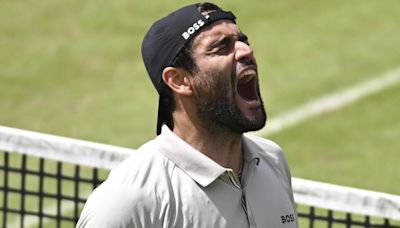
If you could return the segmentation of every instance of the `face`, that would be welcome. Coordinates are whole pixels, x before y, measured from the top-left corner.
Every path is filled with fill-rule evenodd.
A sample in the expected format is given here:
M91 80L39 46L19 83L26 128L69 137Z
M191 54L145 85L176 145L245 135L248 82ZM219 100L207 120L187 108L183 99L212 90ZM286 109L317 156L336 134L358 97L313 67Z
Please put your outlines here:
M245 35L241 33L237 25L227 20L221 20L204 29L199 35L194 38L192 47L193 57L196 67L193 77L193 88L197 111L200 121L210 128L224 129L236 133L258 130L264 126L266 121L266 116L259 90L257 68L256 62L251 48L250 48Z

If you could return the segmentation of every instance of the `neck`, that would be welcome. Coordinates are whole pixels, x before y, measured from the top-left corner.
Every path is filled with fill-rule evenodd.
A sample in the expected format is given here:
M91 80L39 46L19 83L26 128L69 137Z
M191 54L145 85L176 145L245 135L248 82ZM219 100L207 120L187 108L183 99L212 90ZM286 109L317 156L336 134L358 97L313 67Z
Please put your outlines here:
M243 157L242 150L241 134L231 132L225 129L206 126L202 126L202 124L194 124L191 120L183 118L176 118L181 121L175 121L173 132L178 136L197 150L204 154L225 168L230 168L237 173L240 169Z

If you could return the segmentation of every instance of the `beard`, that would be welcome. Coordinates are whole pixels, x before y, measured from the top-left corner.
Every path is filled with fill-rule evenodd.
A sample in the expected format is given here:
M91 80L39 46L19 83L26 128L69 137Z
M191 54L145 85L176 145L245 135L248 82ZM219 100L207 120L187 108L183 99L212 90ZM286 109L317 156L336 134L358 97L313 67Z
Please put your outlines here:
M261 114L258 118L250 119L243 113L235 102L235 96L237 95L235 92L236 88L233 87L236 76L233 72L230 78L232 82L228 83L226 80L226 73L211 70L208 72L198 72L197 77L198 77L197 84L195 91L196 101L196 107L199 118L205 128L211 131L224 130L232 133L241 134L250 131L260 130L266 124L267 117L262 99L260 96L261 108ZM259 87L257 83L257 92L260 97Z

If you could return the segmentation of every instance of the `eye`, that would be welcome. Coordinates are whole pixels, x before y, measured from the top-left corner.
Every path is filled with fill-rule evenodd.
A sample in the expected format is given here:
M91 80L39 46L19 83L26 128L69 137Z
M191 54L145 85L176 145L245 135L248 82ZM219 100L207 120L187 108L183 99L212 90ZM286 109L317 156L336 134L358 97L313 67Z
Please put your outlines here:
M228 49L229 45L225 44L220 45L217 49L219 51L223 51Z
M234 40L230 37L224 37L224 38L220 40L216 43L213 45L212 52L215 53L223 53L228 52L232 48L234 44Z

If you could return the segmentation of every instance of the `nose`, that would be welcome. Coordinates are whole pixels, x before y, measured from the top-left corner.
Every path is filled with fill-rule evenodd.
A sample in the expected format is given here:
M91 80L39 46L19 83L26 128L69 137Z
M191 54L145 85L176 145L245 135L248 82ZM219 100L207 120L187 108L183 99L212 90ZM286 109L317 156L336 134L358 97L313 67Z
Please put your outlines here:
M247 43L240 41L236 41L235 46L235 57L236 61L240 61L244 59L254 59L254 55L253 50Z

